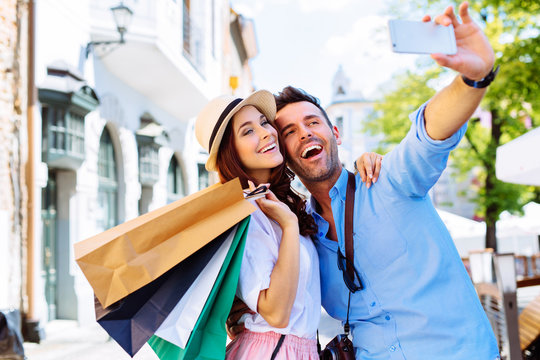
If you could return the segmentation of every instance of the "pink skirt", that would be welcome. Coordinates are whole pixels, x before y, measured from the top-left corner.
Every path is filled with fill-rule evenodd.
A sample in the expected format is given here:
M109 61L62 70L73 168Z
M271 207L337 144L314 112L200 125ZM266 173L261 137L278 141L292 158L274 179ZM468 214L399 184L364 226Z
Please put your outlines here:
M226 359L237 360L270 359L273 352L281 335L274 332L257 333L246 330L228 345L226 353ZM311 339L301 338L294 335L286 335L275 359L278 360L288 360L292 359L305 360L318 360L319 356L317 350L316 339Z

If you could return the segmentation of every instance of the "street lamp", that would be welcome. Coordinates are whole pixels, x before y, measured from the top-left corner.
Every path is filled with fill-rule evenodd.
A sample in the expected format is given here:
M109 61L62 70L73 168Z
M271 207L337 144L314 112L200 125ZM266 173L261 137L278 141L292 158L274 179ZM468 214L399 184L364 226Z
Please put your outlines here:
M92 48L99 45L124 44L125 42L124 35L127 31L127 28L130 24L133 12L130 8L126 6L121 2L120 4L110 9L112 11L114 20L118 31L120 35L120 40L104 41L92 41L87 44L85 54L87 59Z

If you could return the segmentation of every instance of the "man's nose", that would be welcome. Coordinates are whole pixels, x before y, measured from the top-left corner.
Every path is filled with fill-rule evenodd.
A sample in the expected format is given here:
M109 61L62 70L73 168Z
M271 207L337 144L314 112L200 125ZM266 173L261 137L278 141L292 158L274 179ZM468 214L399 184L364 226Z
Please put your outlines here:
M301 140L304 140L312 137L312 133L311 132L308 128L303 127L299 130L300 132L300 136Z

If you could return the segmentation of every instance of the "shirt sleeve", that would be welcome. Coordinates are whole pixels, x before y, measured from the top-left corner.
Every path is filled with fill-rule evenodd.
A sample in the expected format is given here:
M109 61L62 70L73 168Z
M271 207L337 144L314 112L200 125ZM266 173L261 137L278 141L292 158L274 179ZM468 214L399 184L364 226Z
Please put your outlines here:
M281 237L270 224L270 220L259 209L253 213L249 225L245 248L241 266L237 294L246 304L252 310L256 312L260 291L267 289L270 283L270 277L277 259Z
M467 122L455 133L448 138L443 140L434 140L429 137L425 128L424 113L427 102L418 109L408 116L412 123L409 132L399 145L384 157L382 163L382 168L385 169L390 182L394 188L408 196L424 197L439 178L446 166L449 154L459 143L464 135L467 128Z

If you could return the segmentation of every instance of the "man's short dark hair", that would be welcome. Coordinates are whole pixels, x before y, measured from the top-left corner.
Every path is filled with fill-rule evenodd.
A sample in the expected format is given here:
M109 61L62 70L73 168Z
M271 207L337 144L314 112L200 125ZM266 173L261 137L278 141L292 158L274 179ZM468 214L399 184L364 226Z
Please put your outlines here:
M278 95L274 95L276 101L277 111L281 110L284 107L289 104L306 101L311 103L317 107L322 113L330 128L334 127L333 126L325 110L321 107L319 99L305 92L304 90L290 86L286 86Z

